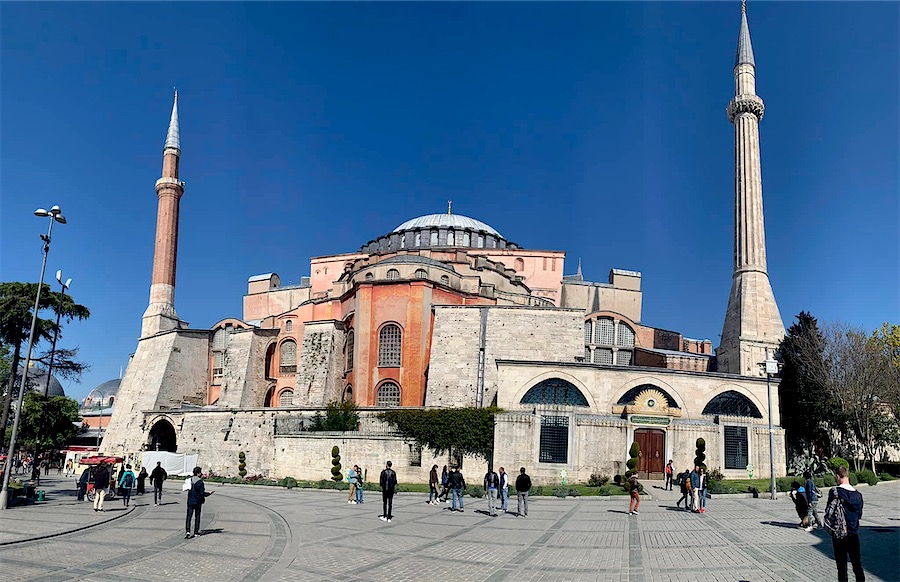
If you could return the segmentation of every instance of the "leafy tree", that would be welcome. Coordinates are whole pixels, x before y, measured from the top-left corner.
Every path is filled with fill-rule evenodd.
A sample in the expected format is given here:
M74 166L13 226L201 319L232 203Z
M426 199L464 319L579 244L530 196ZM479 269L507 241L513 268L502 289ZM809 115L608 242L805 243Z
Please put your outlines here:
M46 397L36 392L30 392L25 395L19 429L19 440L25 446L33 449L38 453L61 448L78 433L81 418L79 414L77 401L67 397L57 396Z
M477 455L489 461L493 451L494 433L494 416L503 410L496 407L480 408L475 407L419 410L391 410L380 413L378 417L392 426L405 437L414 440L424 448L428 448L440 455L452 450L461 454Z
M796 322L789 328L777 354L782 364L779 390L781 425L785 430L789 457L810 456L815 454L814 438L819 428L829 421L834 424L833 406L821 377L821 370L824 366L825 338L818 326L817 318L802 310L796 317Z
M5 282L0 284L0 344L13 352L9 367L12 372L8 374L6 379L2 414L0 414L0 427L4 428L8 425L10 407L13 397L17 396L17 381L22 351L26 349L30 331L34 301L38 287L36 283ZM50 285L43 284L39 306L39 311L52 310L52 316L47 319L38 316L35 332L35 345L41 342L52 342L56 326L57 309L66 323L76 319L84 320L90 316L89 309L76 303L69 294L64 295L52 291ZM54 359L53 373L66 378L78 378L88 367L74 360L77 350L67 350L57 349ZM49 361L49 352L31 356L33 360L46 366Z
M355 403L351 401L340 402L336 401L332 401L327 404L324 417L318 410L311 420L308 431L358 431L359 416L357 407Z

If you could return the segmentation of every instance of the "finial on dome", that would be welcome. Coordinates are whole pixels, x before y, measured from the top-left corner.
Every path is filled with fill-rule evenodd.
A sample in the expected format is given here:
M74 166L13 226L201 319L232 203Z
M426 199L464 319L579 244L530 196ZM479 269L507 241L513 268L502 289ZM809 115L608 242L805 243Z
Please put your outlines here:
M575 273L579 276L582 276L582 269L581 258L579 258L578 261L577 272Z
M166 140L164 147L175 149L180 151L180 140L178 114L178 98L177 87L174 91L174 99L171 117Z
M742 14L746 14L746 0L742 0Z
M452 200L448 200L448 206L447 213L448 215L452 215Z

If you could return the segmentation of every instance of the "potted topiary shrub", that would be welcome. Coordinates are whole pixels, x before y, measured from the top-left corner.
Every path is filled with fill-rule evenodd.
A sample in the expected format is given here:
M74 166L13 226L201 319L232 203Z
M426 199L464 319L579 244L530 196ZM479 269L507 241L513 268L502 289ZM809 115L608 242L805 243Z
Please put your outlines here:
M695 466L706 469L705 461L706 457L705 452L706 444L704 438L698 438L696 442L696 455L694 461Z
M640 448L638 443L634 440L629 450L629 459L626 463L628 470L625 474L626 480L636 473L636 468L638 465L640 454Z
M246 463L246 456L244 452L240 450L239 455L239 462L238 469L239 469L238 473L242 479L247 476Z
M340 463L341 459L338 446L334 445L331 452L332 458L331 478L335 483L343 481L343 476L341 472L342 467Z

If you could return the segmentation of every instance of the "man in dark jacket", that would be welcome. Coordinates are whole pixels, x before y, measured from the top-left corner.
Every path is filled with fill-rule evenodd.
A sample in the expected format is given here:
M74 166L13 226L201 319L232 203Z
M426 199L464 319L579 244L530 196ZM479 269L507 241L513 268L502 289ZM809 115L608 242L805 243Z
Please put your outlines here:
M150 480L154 490L154 505L158 506L161 502L162 484L167 477L167 473L161 466L161 462L158 461L155 468L153 470L150 475Z
M491 516L497 517L496 504L500 482L499 476L489 466L488 470L484 478L484 489L488 499L488 511Z
M458 501L460 513L464 511L463 492L465 488L465 479L458 467L453 466L448 477L448 484L451 490L452 496L451 511L456 511Z
M107 490L110 485L110 472L108 467L105 462L101 462L94 473L94 487L95 495L93 510L103 512L103 505Z
M382 490L383 500L383 513L380 517L381 521L391 522L392 518L392 500L396 489L397 481L397 477L395 472L392 468L392 462L387 460L385 469L380 473L380 486Z
M829 491L828 506L830 506L835 499L839 499L843 506L847 525L848 535L840 540L832 535L832 542L838 573L839 582L848 582L848 573L847 562L849 557L857 582L866 580L861 560L859 534L859 521L862 515L864 502L862 496L849 482L849 473L846 467L840 466L837 471L838 485Z
M532 485L530 477L526 473L525 467L520 467L520 473L516 480L515 485L517 492L518 505L517 508L517 516L526 517L527 519L528 511L528 496Z
M807 531L813 531L813 521L815 525L821 528L822 524L819 518L817 508L817 504L821 494L813 479L810 471L806 471L803 476L806 479L805 486L808 502L808 524Z
M214 492L206 492L204 483L201 476L202 469L196 466L193 470L193 476L190 477L191 483L191 487L188 491L187 500L187 510L185 526L185 538L192 538L200 533L201 508L206 498ZM191 534L190 527L192 515L194 515L194 530Z

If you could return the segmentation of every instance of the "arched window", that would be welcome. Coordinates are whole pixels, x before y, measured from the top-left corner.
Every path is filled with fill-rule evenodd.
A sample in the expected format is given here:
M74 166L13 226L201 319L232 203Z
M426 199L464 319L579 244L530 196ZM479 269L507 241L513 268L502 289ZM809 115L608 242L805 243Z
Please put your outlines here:
M631 327L620 320L618 327L616 345L620 347L630 348L635 346L635 334Z
M657 386L650 384L643 384L632 388L622 395L617 402L618 405L631 405L635 404L637 397L646 390L652 389L662 393L666 400L666 406L670 408L678 408L677 401L665 390Z
M433 229L430 233L430 245L433 246L437 246L438 244L438 231L434 230Z
M426 279L427 277L427 271L424 269L417 269L414 274L414 278L419 279Z
M466 247L470 247L471 245L471 236L469 232L465 232L463 235L462 244L462 246Z
M416 232L415 235L415 247L420 247L421 245L421 232Z
M400 274L398 270L396 269L390 269L387 271L386 278L389 280L394 280L399 279Z
M524 271L524 260L521 258L516 258L514 262L514 269L518 272Z
M596 336L595 343L599 345L606 345L610 346L614 345L614 331L615 327L612 318L598 318L595 323L595 334Z
M275 386L271 386L266 392L264 399L263 407L267 407L267 408L272 406L272 400L274 396Z
M372 280L374 277L373 273L370 272L365 274L365 280Z
M353 390L352 385L347 385L342 395L342 402L353 402Z
M586 320L584 328L584 340L586 345L591 344L592 332L592 324L591 320Z
M406 239L407 235L405 234L401 235L400 246L401 249L405 249L406 247Z
M213 378L224 376L225 351L227 347L228 339L228 332L227 328L221 328L214 332L212 341L213 361Z
M761 419L762 415L757 406L746 396L734 390L729 390L719 394L710 400L701 413L704 415L716 415L746 417Z
M581 406L585 407L589 406L588 401L580 390L572 383L559 378L551 378L542 381L530 388L520 401L521 404L544 405Z
M484 239L483 235L479 234L477 237L477 248L483 248L484 246Z
M454 246L455 244L455 237L453 229L448 231L447 240L447 245L450 246Z
M399 367L401 364L401 355L402 333L400 327L394 324L388 324L380 329L379 336L378 366L393 367Z
M283 374L296 373L296 358L297 354L295 341L287 340L281 344L280 355L280 372Z
M449 276L445 275L444 275L440 277L440 282L445 285L449 285L450 283L450 281Z
M345 349L346 365L346 370L348 371L353 369L354 361L354 351L355 335L353 330L350 330L347 337Z
M376 405L382 407L396 407L400 406L400 397L401 395L400 388L396 383L388 381L381 385L378 389L376 401Z
M108 400L107 405L108 407L112 407L114 403L116 397L110 396Z
M279 396L279 406L283 407L292 406L293 404L293 391L288 389L281 392Z
M293 321L289 319L285 321L285 332L292 332L293 330Z

